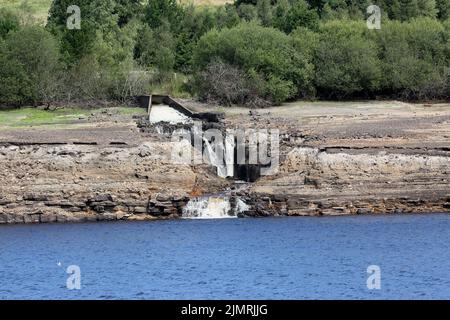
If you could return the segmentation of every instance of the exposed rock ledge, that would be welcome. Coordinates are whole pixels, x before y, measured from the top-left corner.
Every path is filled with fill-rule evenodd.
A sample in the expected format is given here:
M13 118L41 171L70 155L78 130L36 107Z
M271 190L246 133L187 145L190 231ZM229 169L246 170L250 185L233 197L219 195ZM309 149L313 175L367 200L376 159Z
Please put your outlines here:
M72 222L114 220L143 220L179 217L190 196L207 192L215 192L227 188L229 181L216 178L213 171L205 166L174 165L170 161L171 142L142 144L135 147L104 147L77 145L51 146L0 146L0 223Z
M143 220L181 217L182 209L192 196L224 190L230 186L230 182L216 177L210 168L171 164L169 158L170 142L156 142L128 148L86 146L78 145L54 146L0 146L1 189L0 206L0 223L31 223L118 220ZM363 154L329 153L308 147L294 149L284 157L279 173L275 176L263 178L248 189L238 194L251 208L241 216L298 215L334 215L380 213L434 212L450 211L450 194L449 190L450 158L443 156L408 155L388 154Z
M450 212L450 156L432 156L420 154L387 154L384 150L374 154L327 153L316 148L306 148L296 148L289 153L283 162L278 175L260 180L247 192L242 195L243 200L252 205L252 210L246 215L333 215L387 213Z
M278 128L282 135L280 169L277 175L264 177L236 194L250 206L241 216L296 215L333 215L395 213L450 212L450 105L440 105L429 107L391 102L358 104L344 107L327 104L319 105L311 103L267 109L259 112L237 109L226 109L225 125L246 128ZM192 166L171 163L172 144L167 136L139 130L130 116L97 123L89 122L73 125L69 128L0 128L0 224L118 220L142 220L178 218L188 200L195 196L219 192L231 188L234 182L217 177L214 170L206 165ZM196 112L210 111L215 107L192 105Z

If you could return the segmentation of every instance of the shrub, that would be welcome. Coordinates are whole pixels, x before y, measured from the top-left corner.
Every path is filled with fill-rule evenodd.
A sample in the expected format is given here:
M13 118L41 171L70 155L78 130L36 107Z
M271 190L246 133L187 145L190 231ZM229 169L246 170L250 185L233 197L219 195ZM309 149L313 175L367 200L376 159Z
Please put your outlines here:
M57 97L58 91L55 86L58 82L60 68L58 43L53 36L41 27L32 26L30 27L25 27L8 35L4 42L0 47L0 78L2 78L3 85L0 91L0 101L6 104L27 103L48 103Z
M450 0L436 0L436 8L438 12L437 13L438 18L442 20L445 20L450 18Z
M320 96L331 98L346 98L361 95L367 96L377 90L380 86L381 74L381 65L378 55L378 49L375 42L371 38L362 36L367 29L364 23L347 21L331 21L322 26L320 32L320 41L316 51L315 58L316 75L315 82Z
M424 18L419 18L407 23L403 23L396 21L386 22L378 36L379 47L381 51L383 74L382 89L389 94L395 94L406 99L430 99L444 96L448 86L448 71L449 61L448 40L443 25L435 20Z
M9 56L5 53L4 49L0 47L0 104L9 105L21 105L29 101L29 97L33 95L32 84L23 66L15 59L11 60Z
M257 8L254 5L248 4L243 3L238 6L237 9L239 16L242 20L249 22L249 21L256 20L258 16Z
M220 60L213 60L201 71L197 74L196 79L197 87L199 94L199 98L204 101L221 104L227 106L234 104L246 104L249 100L252 93L251 83L246 73L238 68L234 66L225 63Z
M20 23L19 19L20 18L10 11L6 9L0 8L0 39L5 38L7 34L11 31L17 31L19 28Z
M169 73L173 70L175 63L175 52L174 48L175 44L173 37L167 22L163 22L160 27L153 30L146 25L140 33L135 49L136 57L142 66L147 69L157 68L159 70L161 77Z
M275 8L273 22L275 27L287 33L289 33L299 27L305 27L314 30L318 29L319 21L319 17L316 10L310 8L307 2L303 0L295 0L291 2L291 3L285 0L280 0Z
M204 35L199 41L194 51L193 61L197 73L203 71L210 62L218 59L245 72L248 76L256 74L263 82L262 91L258 93L261 98L271 101L276 104L299 95L308 88L310 88L312 73L311 63L299 52L294 49L292 39L283 33L273 28L266 28L253 23L244 23L236 27L219 31L213 30Z

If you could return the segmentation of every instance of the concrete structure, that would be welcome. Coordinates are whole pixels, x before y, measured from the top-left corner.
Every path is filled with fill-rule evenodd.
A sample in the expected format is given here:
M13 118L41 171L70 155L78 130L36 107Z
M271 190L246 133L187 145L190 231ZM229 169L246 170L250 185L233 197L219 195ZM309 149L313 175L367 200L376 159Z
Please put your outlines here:
M210 122L218 122L225 116L221 113L217 112L206 112L196 113L182 105L168 95L147 95L138 97L139 104L143 107L147 109L150 123L164 122L173 123L186 123L192 121L189 119L195 119Z
M139 102L142 107L147 108L150 123L166 122L171 124L182 123L187 123L191 122L194 115L192 111L184 107L179 103L170 97L166 95L151 95L147 96L142 96L138 98Z

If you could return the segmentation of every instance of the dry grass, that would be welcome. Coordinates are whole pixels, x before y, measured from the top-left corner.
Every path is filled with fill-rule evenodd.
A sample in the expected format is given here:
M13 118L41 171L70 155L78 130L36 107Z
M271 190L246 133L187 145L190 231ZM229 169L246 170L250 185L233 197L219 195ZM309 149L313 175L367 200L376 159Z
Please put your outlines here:
M0 8L6 8L18 13L23 17L29 17L35 20L33 21L27 21L31 23L35 23L44 24L47 20L48 14L52 1L53 0L0 0Z
M180 0L181 3L186 4L193 3L194 5L201 6L216 6L223 5L227 3L232 3L235 1L231 0Z
M53 0L0 0L0 8L7 8L19 13L23 16L28 16L35 20L34 21L30 21L31 23L35 22L40 24L44 24L47 20L48 14L49 9ZM181 3L186 4L192 3L197 6L216 6L223 5L227 3L233 3L234 0L179 0Z

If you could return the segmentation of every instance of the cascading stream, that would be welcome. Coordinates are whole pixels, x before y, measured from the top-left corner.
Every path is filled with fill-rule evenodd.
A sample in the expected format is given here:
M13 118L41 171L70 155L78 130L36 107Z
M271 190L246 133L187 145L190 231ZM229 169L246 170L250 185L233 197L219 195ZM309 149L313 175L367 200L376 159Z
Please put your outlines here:
M201 197L197 197L189 201L186 206L183 210L182 218L201 219L214 219L229 218L233 218L238 217L232 212L229 197L215 197L203 196Z
M246 203L239 198L234 198L234 202L231 201L232 197L227 195L215 195L210 196L202 196L191 199L183 209L182 217L189 219L212 219L235 218L242 212L246 211L250 208Z

